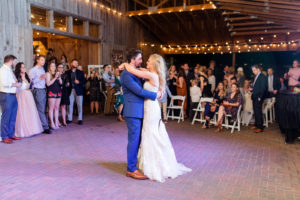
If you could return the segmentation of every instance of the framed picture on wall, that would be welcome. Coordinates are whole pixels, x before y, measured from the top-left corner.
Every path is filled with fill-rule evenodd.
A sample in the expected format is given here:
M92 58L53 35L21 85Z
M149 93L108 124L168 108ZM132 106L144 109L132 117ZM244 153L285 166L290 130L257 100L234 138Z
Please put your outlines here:
M121 50L112 50L111 55L111 62L112 66L118 65L124 62L124 60L123 51Z

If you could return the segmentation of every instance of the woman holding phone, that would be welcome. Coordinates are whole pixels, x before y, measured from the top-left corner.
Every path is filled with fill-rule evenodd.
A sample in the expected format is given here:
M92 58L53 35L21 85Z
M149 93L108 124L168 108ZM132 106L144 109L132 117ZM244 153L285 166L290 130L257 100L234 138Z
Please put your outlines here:
M61 77L61 73L57 71L56 64L51 62L48 68L48 72L46 74L46 80L48 99L48 104L49 112L48 110L50 122L50 127L55 130L59 128L61 125L59 121L59 109L62 95L61 90L62 81Z

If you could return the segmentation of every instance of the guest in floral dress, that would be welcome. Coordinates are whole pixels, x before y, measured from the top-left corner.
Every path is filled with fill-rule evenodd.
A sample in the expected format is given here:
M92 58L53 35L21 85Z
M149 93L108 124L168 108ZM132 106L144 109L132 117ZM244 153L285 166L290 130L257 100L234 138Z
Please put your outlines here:
M242 103L242 96L240 93L240 91L238 85L235 83L234 82L231 86L231 88L232 92L228 94L227 98L223 101L223 104L219 107L218 116L218 127L217 132L218 132L222 131L223 127L222 128L222 123L225 115L227 114L232 116L232 120L236 120L237 116L238 109L239 107Z

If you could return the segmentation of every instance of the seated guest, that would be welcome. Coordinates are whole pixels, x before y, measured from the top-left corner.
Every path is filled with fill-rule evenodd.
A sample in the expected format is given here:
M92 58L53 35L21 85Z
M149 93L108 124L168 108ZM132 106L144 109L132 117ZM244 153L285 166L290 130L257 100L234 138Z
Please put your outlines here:
M237 70L236 79L237 77L237 83L240 87L244 85L245 77L244 72L242 67L239 67Z
M299 62L298 60L294 60L293 63L293 68L289 69L289 73L288 71L286 78L288 78L288 86L291 87L298 87L300 86L300 82L299 77L300 79L300 73Z
M45 57L43 56L38 56L36 60L36 66L31 69L29 73L29 76L32 81L33 86L33 90L32 90L35 101L39 115L42 125L44 129L44 134L51 134L48 123L48 119L47 119L45 111L46 109L47 96L46 91L46 74L44 69L45 61Z
M205 109L204 114L206 121L202 128L209 128L210 121L214 116L217 111L218 113L219 107L223 102L223 101L226 96L226 90L225 90L223 82L219 82L218 85L218 86L214 92L213 99L213 101L211 102L207 102L205 105Z
M286 90L287 88L284 82L284 78L280 77L280 89L278 90Z
M230 92L225 100L224 98L223 104L219 107L218 114L218 119L217 123L218 127L216 131L219 132L223 130L223 125L222 127L223 120L225 115L228 114L232 116L232 120L236 120L237 116L238 109L239 107L242 103L242 98L238 85L235 83L234 82L231 86L231 94Z
M106 103L105 107L104 114L112 114L113 110L114 102L113 96L114 98L114 94L116 91L114 87L115 87L115 77L112 72L109 66L110 65L104 65L103 70L104 68L103 78L105 82L106 89L107 95Z
M162 99L158 100L160 107L161 109L162 107L163 113L162 111L163 117L163 122L166 123L167 123L167 109L168 97L170 97L171 99L172 95L167 85L166 86L165 90L166 90L163 95Z
M224 79L223 81L224 89L227 93L229 85L229 84L227 79Z
M62 81L60 72L57 71L56 64L54 63L50 63L48 71L46 74L46 80L48 99L48 107L49 111L48 111L50 123L50 127L55 130L59 128L61 125L59 121L59 111L62 93L61 94L61 89Z
M16 92L17 88L21 87L22 84L17 82L15 75L11 69L16 65L17 58L12 55L7 55L4 59L4 63L0 70L0 104L2 112L1 121L1 132L2 142L6 144L12 143L12 140L18 140L21 138L15 136L15 125L17 112L18 104L16 96Z
M124 122L125 121L122 115L122 113L124 105L124 101L123 92L121 84L120 77L121 73L118 67L116 67L115 70L115 84L116 94L115 92L116 98L115 107L117 108L118 112L118 120L122 122Z
M73 113L74 101L76 100L78 115L78 124L81 125L83 124L82 119L83 109L82 111L83 102L83 98L84 90L86 82L83 71L77 69L78 65L78 61L77 59L73 59L71 63L71 69L66 72L68 74L69 78L71 81L71 85L69 93L70 93L70 98L69 96L70 103L67 123L71 123L73 118Z
M60 105L61 109L61 115L63 122L63 126L67 126L66 113L66 106L69 106L70 102L69 98L70 94L69 93L71 85L71 79L70 81L68 74L65 72L68 70L68 66L64 66L61 62L59 65L58 63L58 72L60 72L62 81L61 90L62 93Z
M208 82L211 87L211 93L213 94L216 88L216 78L214 74L213 75L214 71L213 70L209 68L207 72L208 76Z
M268 76L267 75L268 83L268 94L267 96L268 98L275 97L277 93L280 88L281 85L280 82L279 78L278 78L273 75L274 73L273 69L272 68L268 68L267 72Z
M231 90L231 86L233 83L237 83L237 78L236 77L232 77L230 80L230 82L227 90L227 94L231 93L232 91Z
M233 67L231 67L226 66L225 66L224 70L227 69L227 67L228 67L228 70L226 74L224 75L224 79L227 79L229 84L229 87L231 87L231 85L230 81L233 76L234 78L234 74L235 70Z
M245 79L243 87L239 89L243 98L243 105L242 120L242 124L244 124L248 125L250 122L252 117L253 111L253 105L251 97L252 93L251 94L250 81Z
M32 93L30 89L30 82L31 82L27 73L26 72L26 68L24 64L25 63L17 63L15 71L15 75L19 83L22 83L22 87L18 88L17 90L17 94L18 108L15 129L15 135L18 137L29 137L40 133L44 130L40 120L39 116L34 99Z
M256 133L258 133L262 132L264 128L263 123L263 121L262 106L268 90L268 86L267 79L261 72L258 65L254 65L253 67L252 65L252 70L255 76L252 86L252 97L254 113L255 121L255 125L250 128L253 130L255 130Z
M90 113L93 114L95 108L95 113L98 114L99 114L99 110L100 92L100 77L99 73L92 69L90 74L87 77L88 81L90 85L88 90L90 98Z
M202 93L200 87L198 87L198 80L194 79L193 81L192 79L192 86L190 88L191 103L190 110L191 115L189 116L191 120L193 119L194 115L195 111L194 113L193 109L197 108L198 105L201 97L202 95Z

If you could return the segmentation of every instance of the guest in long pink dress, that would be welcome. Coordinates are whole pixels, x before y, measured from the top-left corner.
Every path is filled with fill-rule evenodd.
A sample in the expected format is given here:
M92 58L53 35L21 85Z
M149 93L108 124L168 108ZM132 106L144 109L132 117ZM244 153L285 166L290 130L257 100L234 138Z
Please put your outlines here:
M28 75L26 72L26 68L24 64L25 63L18 63L16 66L15 73L17 80L22 83L22 87L18 88L16 96L17 96L18 106L16 122L15 127L15 135L18 137L29 137L40 133L43 132L43 128L40 120L36 106L32 93L30 89L30 80Z

